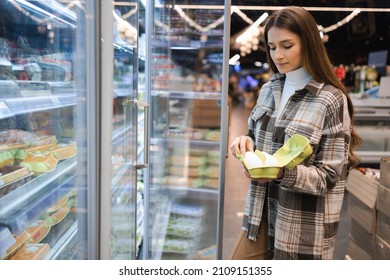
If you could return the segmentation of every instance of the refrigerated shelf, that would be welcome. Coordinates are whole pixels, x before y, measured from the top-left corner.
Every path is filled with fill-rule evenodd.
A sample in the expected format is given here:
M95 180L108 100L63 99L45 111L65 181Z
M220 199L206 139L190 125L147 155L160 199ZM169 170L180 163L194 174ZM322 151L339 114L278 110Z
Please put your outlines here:
M156 96L164 98L179 99L202 99L219 100L223 97L221 92L204 92L184 91L177 91L159 90L155 90L151 92L151 96Z
M0 221L3 221L10 217L14 215L19 211L23 205L27 205L31 203L43 195L49 189L51 184L64 179L64 175L68 174L72 174L72 170L74 172L77 162L76 157L73 157L58 164L55 170L50 172L44 173L23 185L17 189L0 197Z
M18 189L16 192L22 197L20 201L19 200L16 206L15 202L7 205L9 207L2 207L0 217L0 223L7 226L13 234L19 235L27 226L33 222L47 210L51 205L55 204L58 200L67 195L73 190L74 186L74 175L73 175L52 186L48 183L44 184L45 189L45 193L41 195L38 198L30 199L34 196L24 194L20 191L26 189L24 188ZM11 208L13 204L15 207ZM41 186L37 186L38 189Z
M8 118L8 117L47 110L57 109L76 105L76 94L65 94L63 95L59 95L27 97L12 98L2 99L0 102L0 119Z
M187 195L185 196L191 199L201 199L201 200L213 198L217 199L218 197L218 189L213 189L201 187L180 187L165 185L159 185L163 188L168 191L168 194L175 195Z
M155 138L154 140L153 138L153 143L158 144L177 147L188 147L188 146L192 148L204 148L206 152L207 151L212 150L217 150L219 147L220 142L216 141L206 140L202 139L198 140L192 139L188 139L182 138L184 139L166 138Z
M74 259L74 258L76 254L77 250L70 252L69 249L76 245L78 225L77 221L76 220L68 229L57 241L54 246L51 247L51 250L49 254L45 257L45 259L50 260L59 260Z

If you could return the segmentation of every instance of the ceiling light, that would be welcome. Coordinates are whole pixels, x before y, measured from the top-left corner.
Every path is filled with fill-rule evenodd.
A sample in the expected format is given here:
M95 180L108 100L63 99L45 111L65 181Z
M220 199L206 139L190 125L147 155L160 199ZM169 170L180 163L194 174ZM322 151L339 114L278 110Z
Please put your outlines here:
M248 38L252 36L252 34L256 31L258 26L268 17L268 13L263 13L247 30L238 37L237 36L236 42L239 43L240 43L247 40Z
M238 60L240 59L240 55L237 54L235 55L231 58L229 60L229 65L235 65Z

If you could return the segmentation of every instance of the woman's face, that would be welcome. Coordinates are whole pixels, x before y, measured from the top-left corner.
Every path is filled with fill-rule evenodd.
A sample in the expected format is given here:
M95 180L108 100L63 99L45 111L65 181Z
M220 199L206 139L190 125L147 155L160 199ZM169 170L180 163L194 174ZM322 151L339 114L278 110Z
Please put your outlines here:
M284 74L297 69L303 66L301 51L301 45L300 38L296 34L291 32L286 29L283 29L275 27L271 27L268 32L268 45L270 48L270 55L277 68L280 73Z

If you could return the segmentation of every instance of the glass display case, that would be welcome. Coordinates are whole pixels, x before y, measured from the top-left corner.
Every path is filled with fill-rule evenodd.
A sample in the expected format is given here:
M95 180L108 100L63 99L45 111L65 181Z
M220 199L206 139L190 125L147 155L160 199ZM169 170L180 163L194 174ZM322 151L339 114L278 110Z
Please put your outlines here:
M34 259L73 259L84 253L78 235L78 229L86 226L78 223L78 189L75 182L79 147L77 143L76 111L77 97L75 67L80 66L79 71L85 71L85 67L74 63L74 53L77 49L75 42L78 9L69 9L58 1L19 1L0 1L0 167L0 223L1 235L7 238L0 238L0 258L13 260Z
M357 150L357 154L361 159L361 165L374 165L379 169L379 164L382 157L390 157L390 99L386 98L362 98L362 96L353 94L351 95L355 110L355 123L357 131L363 140L362 144Z
M146 210L148 218L146 258L155 259L214 259L218 258L219 234L222 229L220 216L222 207L220 198L223 191L223 181L226 140L226 123L223 117L226 113L227 101L222 89L224 82L224 57L224 39L226 13L231 16L224 8L223 0L214 2L206 1L184 1L182 6L180 1L154 1L150 8L151 20L150 35L147 39L150 56L149 74L150 104L150 160Z
M224 1L218 0L203 4L199 1L184 1L182 6L178 2L145 0L99 1L48 0L36 1L16 0L12 1L0 0L0 259L217 259L221 246L224 168L227 128L227 59L229 42L226 15L230 15L229 8L224 8Z

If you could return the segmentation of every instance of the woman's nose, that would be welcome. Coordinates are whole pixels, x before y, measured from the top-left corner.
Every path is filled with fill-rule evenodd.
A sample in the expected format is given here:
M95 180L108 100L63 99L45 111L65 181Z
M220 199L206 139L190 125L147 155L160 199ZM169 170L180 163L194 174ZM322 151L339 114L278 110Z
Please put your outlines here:
M282 50L278 49L280 50L275 50L274 55L275 59L279 59L283 58L284 54Z

